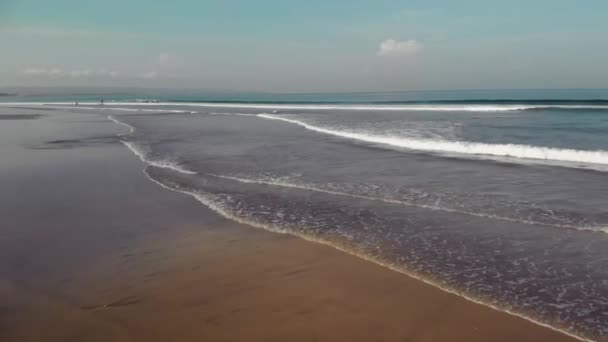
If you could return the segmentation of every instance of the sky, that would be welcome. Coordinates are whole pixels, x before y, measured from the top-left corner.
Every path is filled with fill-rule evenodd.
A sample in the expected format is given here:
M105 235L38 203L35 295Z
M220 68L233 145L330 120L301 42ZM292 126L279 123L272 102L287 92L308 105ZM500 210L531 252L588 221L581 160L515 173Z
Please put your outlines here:
M320 0L297 1L283 0L181 0L161 1L137 0L0 0L0 87L29 86L94 86L188 88L215 90L288 92L324 92L534 88L608 88L608 0L515 0L507 1L473 0L400 1Z

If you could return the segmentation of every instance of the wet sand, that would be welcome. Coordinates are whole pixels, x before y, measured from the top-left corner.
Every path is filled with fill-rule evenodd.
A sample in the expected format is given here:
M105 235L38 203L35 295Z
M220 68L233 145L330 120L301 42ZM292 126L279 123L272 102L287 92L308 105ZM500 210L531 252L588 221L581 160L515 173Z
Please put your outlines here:
M21 120L16 115L38 114L31 110L0 109L0 113L15 116L0 122L0 150L3 160L0 169L0 214L3 222L0 231L0 341L573 341L568 336L447 293L404 275L324 246L234 223L219 216L188 196L168 191L149 181L142 172L144 165L114 138L121 128L97 115L53 114Z

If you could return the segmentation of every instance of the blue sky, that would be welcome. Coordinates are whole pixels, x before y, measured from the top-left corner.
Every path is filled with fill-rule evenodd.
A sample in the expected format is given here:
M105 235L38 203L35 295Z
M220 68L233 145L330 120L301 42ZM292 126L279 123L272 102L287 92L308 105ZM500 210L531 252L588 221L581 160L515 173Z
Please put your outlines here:
M0 41L3 45L0 67L0 86L31 85L87 85L169 87L273 91L341 91L496 88L608 87L608 1L585 0L577 1L422 1L239 1L235 0L213 1L176 0L170 1L116 0L0 0Z

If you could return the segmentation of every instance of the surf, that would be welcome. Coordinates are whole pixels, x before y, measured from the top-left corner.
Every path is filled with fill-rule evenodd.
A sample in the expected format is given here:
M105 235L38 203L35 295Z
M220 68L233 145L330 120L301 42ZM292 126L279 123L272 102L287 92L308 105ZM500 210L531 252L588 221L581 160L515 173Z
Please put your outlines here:
M504 312L508 314L561 333L584 342L592 342L592 340L578 334L567 327L550 324L521 311L504 306L486 299L485 300L465 291L460 290L431 277L420 274L401 263L393 262L385 258L372 255L351 247L296 231L273 222L266 222L250 217L244 217L230 208L222 204L214 195L202 191L184 187L172 182L159 179L150 174L147 167L142 172L151 181L164 189L192 197L206 207L223 217L238 223L274 233L290 235L311 242L327 246L370 262L421 281L440 290L460 297L477 304L483 305L497 311Z
M247 178L214 174L208 174L209 176L238 182L246 184L256 184L281 187L323 193L331 195L349 197L353 198L379 202L383 202L389 204L410 207L415 207L423 209L453 213L496 220L525 224L526 225L537 225L557 228L572 229L582 231L599 232L608 233L608 227L596 225L574 224L568 224L552 222L543 222L532 218L504 216L476 211L471 211L453 208L446 206L432 205L403 200L392 198L378 197L362 194L326 189L320 186L313 184L303 184L291 182L287 182L281 179L273 179Z
M510 161L516 159L535 161L562 162L564 166L580 167L582 163L589 167L598 166L608 166L608 151L600 150L593 151L589 150L561 149L539 146L512 144L492 144L475 142L422 139L381 135L373 133L341 130L332 128L327 128L307 123L303 121L292 119L270 114L260 114L256 116L264 119L281 121L300 126L315 132L336 136L348 139L420 151L440 153L447 153L463 155L509 158ZM597 168L603 172L607 169Z
M175 162L168 160L156 160L150 159L144 149L132 142L121 140L121 143L124 145L143 162L149 165L155 166L161 168L170 169L184 174L191 175L197 174L197 172L193 171L187 169ZM110 115L106 117L111 121L121 126L129 128L129 134L132 134L136 131L135 127L125 123L118 120Z
M129 134L133 134L135 132L135 128L134 127L130 125L125 123L118 120L114 117L112 115L108 115L107 118L111 121L117 124L128 128L129 130Z
M161 168L170 169L184 174L191 175L197 174L197 172L189 170L183 167L177 163L169 160L153 160L147 157L146 153L134 143L125 141L121 141L123 144L137 156L138 156L141 161L149 165Z
M221 102L117 102L105 102L102 107L98 102L80 102L81 105L98 106L97 109L104 108L116 108L121 106L140 107L158 106L185 107L225 108L246 109L275 110L340 110L363 111L420 111L443 112L500 112L548 109L583 110L608 110L608 105L601 103L540 103L528 103L524 101L520 103L494 103L490 102L470 103L389 103L382 104L376 103L362 103L358 104L340 103L333 104L311 103L263 103ZM0 106L21 106L25 105L36 106L74 106L74 102L0 102Z

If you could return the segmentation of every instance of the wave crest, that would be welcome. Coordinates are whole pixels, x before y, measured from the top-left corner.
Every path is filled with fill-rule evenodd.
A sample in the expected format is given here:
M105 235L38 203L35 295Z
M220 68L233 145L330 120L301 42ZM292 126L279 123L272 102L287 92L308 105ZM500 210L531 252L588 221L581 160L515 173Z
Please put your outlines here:
M136 107L155 106L223 108L257 109L266 110L342 110L365 111L409 111L486 112L521 111L531 110L550 109L583 110L608 110L608 105L602 103L526 103L521 103L429 103L425 104L419 103L387 103L381 104L375 103L353 104L285 103L246 103L222 102L107 102L103 105L106 109L139 111L139 109L123 108L115 108L122 106ZM70 108L83 108L73 106L74 102L0 102L0 106L22 106L26 105L39 106L70 106ZM98 102L81 102L80 105L98 105ZM164 110L168 112L187 112L189 111L171 110ZM94 109L103 109L101 105Z
M365 142L380 144L409 149L423 151L469 155L516 158L520 159L550 161L575 164L608 165L608 151L599 150L595 151L586 150L564 149L537 146L513 144L492 144L475 142L420 139L378 135L361 132L346 131L312 125L305 122L269 114L258 114L257 116L266 119L282 121L298 125L312 131Z

